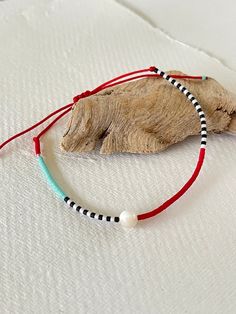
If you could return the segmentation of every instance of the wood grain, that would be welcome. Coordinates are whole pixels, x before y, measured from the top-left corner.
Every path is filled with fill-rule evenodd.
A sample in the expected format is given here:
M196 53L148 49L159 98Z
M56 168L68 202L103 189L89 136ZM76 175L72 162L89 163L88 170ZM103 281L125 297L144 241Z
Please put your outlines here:
M182 141L189 136L198 135L200 131L200 126L199 119L192 104L187 100L185 96L163 79L157 78L145 78L110 88L97 94L81 100L73 106L71 117L61 143L62 150L69 152L88 152L93 150L97 144L101 142L100 154L110 154L116 152L145 153L159 152L165 149L171 145ZM235 113L236 109L236 97L220 85L217 81L212 78L206 80L179 80L183 85L187 87L200 103L206 115L208 131L212 133L218 133L226 131L236 133ZM170 71L169 74L184 74L178 71Z

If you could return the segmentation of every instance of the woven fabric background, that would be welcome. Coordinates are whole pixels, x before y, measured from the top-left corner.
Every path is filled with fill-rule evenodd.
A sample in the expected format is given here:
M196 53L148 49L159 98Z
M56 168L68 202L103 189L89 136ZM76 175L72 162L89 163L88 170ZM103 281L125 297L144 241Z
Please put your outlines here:
M37 131L29 133L0 152L0 313L152 313L164 314L179 313L235 313L236 309L236 175L236 138L227 134L209 136L206 161L201 175L191 190L173 206L156 218L141 223L133 230L123 230L120 226L92 221L69 210L50 190L40 172L33 151L32 137L43 128L39 127ZM55 109L71 101L73 96L87 89L92 88L116 75L152 65L159 66L162 70L179 69L189 74L213 76L229 90L236 92L235 35L235 3L217 1L210 7L203 1L197 1L198 5L185 1L166 1L62 0L6 0L0 2L0 142L17 132L31 125ZM117 154L110 156L100 156L98 151L82 155L62 153L59 148L59 142L65 128L66 118L58 123L43 139L44 156L54 175L66 192L85 207L106 213L117 214L126 209L139 213L155 207L174 193L190 176L197 158L200 138L193 138L172 147L163 153L146 155Z

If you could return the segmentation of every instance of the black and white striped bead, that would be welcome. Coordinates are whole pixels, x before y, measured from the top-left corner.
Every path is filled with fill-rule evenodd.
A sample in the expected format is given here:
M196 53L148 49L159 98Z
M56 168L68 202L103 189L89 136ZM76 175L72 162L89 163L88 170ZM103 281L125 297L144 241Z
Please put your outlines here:
M115 217L111 216L104 215L89 211L89 210L84 208L77 204L67 196L64 199L65 203L76 211L90 218L96 219L98 220L110 222L114 222L118 223L120 220L120 218L116 216Z
M205 148L206 147L207 139L207 128L205 115L200 105L194 96L190 93L186 87L185 87L179 82L178 81L157 68L153 71L155 72L159 75L165 79L173 85L178 89L190 100L198 114L200 119L201 129L200 134L201 132L201 148Z

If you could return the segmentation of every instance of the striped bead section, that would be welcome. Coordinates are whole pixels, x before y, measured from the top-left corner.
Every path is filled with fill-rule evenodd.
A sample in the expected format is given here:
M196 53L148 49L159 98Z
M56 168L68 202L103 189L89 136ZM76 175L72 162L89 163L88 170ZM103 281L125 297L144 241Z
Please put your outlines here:
M201 133L201 148L205 148L206 147L207 139L207 128L205 115L200 105L194 96L188 90L188 89L175 79L165 73L157 68L153 71L155 72L159 75L165 79L173 85L178 89L190 100L199 116L200 120L201 128L200 135Z
M120 218L116 216L115 217L103 215L104 214L100 214L93 212L89 211L89 210L84 208L77 204L67 196L64 198L64 202L70 207L73 208L73 209L81 214L93 219L102 220L100 221L114 222L118 223L120 220Z

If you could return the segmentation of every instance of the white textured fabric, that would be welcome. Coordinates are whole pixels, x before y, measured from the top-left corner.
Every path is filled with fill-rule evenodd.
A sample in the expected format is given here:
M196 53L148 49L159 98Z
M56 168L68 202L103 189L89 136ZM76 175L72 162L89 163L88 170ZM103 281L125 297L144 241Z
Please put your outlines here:
M0 313L155 313L161 314L180 313L235 313L236 303L236 194L236 138L226 134L209 136L206 161L201 175L191 190L180 200L165 212L153 219L140 223L133 230L123 230L120 225L93 221L79 215L58 200L46 183L39 170L33 151L32 138L42 127L13 143L0 152L0 171L1 175L0 196ZM235 92L236 76L233 59L221 61L213 44L214 58L204 52L204 46L194 48L180 42L183 35L194 41L199 24L189 18L201 15L206 1L198 1L199 8L191 7L187 1L183 10L168 18L172 8L171 1L162 13L170 28L176 29L179 14L183 13L182 20L188 17L190 25L183 28L179 34L171 33L173 39L163 31L158 19L160 2L146 1L147 14L138 14L141 9L132 11L135 1L127 3L105 0L98 1L74 0L6 0L0 2L0 142L17 132L31 125L55 109L71 101L74 95L91 88L119 74L155 64L163 70L178 69L190 74L213 76L229 89ZM153 208L171 196L189 177L196 161L200 138L193 138L172 147L163 153L146 155L117 154L110 156L100 156L98 152L81 155L62 153L57 146L64 131L66 119L63 119L43 139L44 156L56 179L70 196L86 208L116 215L125 209L139 213ZM230 58L235 26L235 3L228 7L225 2L216 1L217 5L228 15L209 15L209 23L217 23L223 28L226 20L231 22L231 28L227 24L225 36L229 37L229 46L221 47L220 53ZM205 41L209 43L216 36L220 45L225 38L213 31L201 33ZM157 12L155 24L143 18L152 11ZM193 38L189 29L194 29Z

